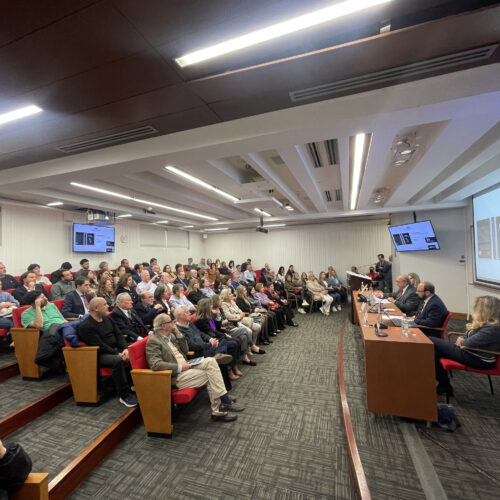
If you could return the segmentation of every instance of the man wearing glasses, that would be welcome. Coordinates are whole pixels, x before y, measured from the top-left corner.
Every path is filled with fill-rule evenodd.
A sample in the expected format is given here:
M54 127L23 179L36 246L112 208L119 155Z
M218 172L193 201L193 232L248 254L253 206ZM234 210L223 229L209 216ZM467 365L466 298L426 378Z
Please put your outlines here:
M217 361L213 357L205 358L199 364L191 365L187 359L188 345L182 334L177 331L175 324L169 315L162 313L156 317L153 324L154 332L149 338L146 347L146 355L148 364L153 371L172 370L172 388L181 389L206 386L211 404L212 417L213 421L228 422L235 421L237 417L234 412L243 411L244 408L236 405L234 400L227 393L225 386Z

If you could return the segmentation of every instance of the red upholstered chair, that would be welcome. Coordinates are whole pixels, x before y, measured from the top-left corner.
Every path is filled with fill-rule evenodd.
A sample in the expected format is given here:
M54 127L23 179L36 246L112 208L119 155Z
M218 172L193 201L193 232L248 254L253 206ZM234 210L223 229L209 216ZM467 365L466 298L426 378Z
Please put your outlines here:
M19 367L20 373L23 378L40 378L41 374L40 368L35 362L36 355L39 343L39 330L32 328L22 328L21 319L22 312L31 306L22 306L13 310L13 316L14 328L11 329L11 335L14 342L15 352Z
M261 275L261 270L255 270L256 278L256 279L258 283Z
M19 284L20 280L20 276L14 276L14 278Z
M9 329L0 329L0 337L4 337L8 335L9 331Z
M61 313L62 311L63 306L64 302L64 299L61 299L53 301L53 304L56 305L56 306Z
M171 380L171 370L157 371L150 370L147 363L145 350L148 337L129 346L130 361L132 366L131 373L144 423L148 435L166 437L171 437L173 432L172 415L172 403L177 404L187 404L193 399L200 389L196 388L190 388L172 391Z
M183 268L184 272L187 272L187 265L183 265Z
M452 314L452 312L448 311L448 314L441 328L442 329L441 333L441 337L442 339L446 339L446 329L449 322L451 318Z
M12 292L16 289L12 288L10 289L8 289L7 292L12 295Z
M43 285L45 290L50 297L51 290L53 285L51 284L49 285Z
M51 278L51 274L44 274L44 276L50 280Z

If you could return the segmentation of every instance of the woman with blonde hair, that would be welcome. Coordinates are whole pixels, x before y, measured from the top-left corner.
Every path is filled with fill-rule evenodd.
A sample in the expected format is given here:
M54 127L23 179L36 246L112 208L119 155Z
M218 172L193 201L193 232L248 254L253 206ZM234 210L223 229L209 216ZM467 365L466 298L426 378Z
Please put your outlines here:
M265 345L269 345L268 320L267 316L262 313L266 311L252 305L248 297L248 291L246 287L242 285L239 285L236 290L236 304L244 313L248 314L250 318L261 326L261 329L259 337L260 342Z
M321 301L323 304L320 309L323 314L327 316L330 314L330 310L333 300L333 298L329 295L327 290L318 282L313 272L311 271L308 276L307 283L306 281L307 288L313 295L313 301Z
M408 277L410 282L410 285L414 286L416 289L418 285L419 285L421 281L418 275L418 274L411 272L413 273L408 273Z
M464 335L460 335L454 344L442 339L434 337L428 337L434 343L435 353L436 378L438 382L437 390L438 394L445 393L449 396L454 394L446 372L440 362L441 358L451 359L469 367L482 370L491 369L495 367L500 350L500 299L492 296L481 296L476 299L471 323L466 325L467 331Z
M261 325L256 322L250 317L245 314L232 300L233 295L228 288L220 293L221 301L221 307L226 317L231 321L238 321L238 326L244 326L251 330L252 334L252 342L250 349L252 352L260 354L266 353L256 345L257 339L261 330Z

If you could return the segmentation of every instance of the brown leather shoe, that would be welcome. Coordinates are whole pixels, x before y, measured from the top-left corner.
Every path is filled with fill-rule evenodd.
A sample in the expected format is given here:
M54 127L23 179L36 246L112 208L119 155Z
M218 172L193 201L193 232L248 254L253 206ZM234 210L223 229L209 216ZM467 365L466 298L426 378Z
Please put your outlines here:
M230 404L221 404L219 408L220 412L240 412L245 410L245 408L241 406L236 405L233 400L233 403L229 405Z
M229 413L217 414L212 414L211 416L212 420L222 422L231 422L236 420L238 416L233 413L227 412Z
M233 360L232 355L220 353L218 353L214 355L214 359L216 360L218 364L228 364Z

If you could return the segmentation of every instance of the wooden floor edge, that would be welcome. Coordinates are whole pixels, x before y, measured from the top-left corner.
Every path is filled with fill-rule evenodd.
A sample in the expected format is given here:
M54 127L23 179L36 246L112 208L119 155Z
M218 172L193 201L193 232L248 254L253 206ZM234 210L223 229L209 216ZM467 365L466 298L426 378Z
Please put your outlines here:
M60 386L31 403L12 413L0 420L0 439L4 438L52 409L56 406L72 396L72 391L70 382Z
M339 388L344 426L347 442L351 471L355 485L357 497L362 500L370 500L371 496L366 478L359 454L353 430L349 407L346 395L344 374L343 353L343 345L345 330L345 322L340 335L338 346L338 372Z
M19 368L18 362L14 362L0 367L0 382L2 382L10 378L19 374L20 373Z
M141 416L138 406L130 409L92 443L76 458L57 475L49 484L49 500L61 500L67 497L92 471L129 433L141 421Z

